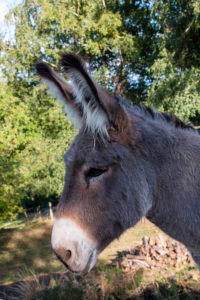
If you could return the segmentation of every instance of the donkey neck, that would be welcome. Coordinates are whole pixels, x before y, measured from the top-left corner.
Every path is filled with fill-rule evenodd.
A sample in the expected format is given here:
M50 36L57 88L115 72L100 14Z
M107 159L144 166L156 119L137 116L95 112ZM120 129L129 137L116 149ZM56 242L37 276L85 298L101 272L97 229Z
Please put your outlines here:
M145 126L146 130L144 134L146 153L148 153L147 159L151 159L151 165L155 172L156 191L154 197L152 207L148 213L147 218L158 226L168 234L186 244L186 239L190 247L191 237L195 231L195 227L200 225L200 171L199 167L200 163L200 136L195 132L185 129L174 128L169 125L165 127L161 124L158 128L158 123L152 123ZM200 235L195 237L195 243L200 243ZM181 233L184 226L184 234Z

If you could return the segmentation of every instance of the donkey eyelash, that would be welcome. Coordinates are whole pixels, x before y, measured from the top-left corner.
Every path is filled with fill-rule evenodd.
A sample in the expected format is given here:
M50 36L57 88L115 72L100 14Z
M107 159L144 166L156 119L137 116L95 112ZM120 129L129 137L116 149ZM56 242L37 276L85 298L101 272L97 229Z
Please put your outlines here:
M108 168L90 168L86 173L85 175L88 181L89 180L92 178L101 176L103 174L108 171Z

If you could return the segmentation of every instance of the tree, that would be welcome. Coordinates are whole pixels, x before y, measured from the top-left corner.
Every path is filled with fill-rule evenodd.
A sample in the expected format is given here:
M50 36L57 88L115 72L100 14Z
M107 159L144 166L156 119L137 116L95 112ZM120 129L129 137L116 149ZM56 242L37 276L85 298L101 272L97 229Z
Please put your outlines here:
M32 93L30 86L34 86L39 83L33 76L33 67L35 62L42 59L50 63L54 66L58 66L59 52L70 51L78 53L88 60L95 76L100 82L113 92L117 92L131 100L133 103L144 102L151 106L168 112L172 112L187 120L196 118L198 123L199 105L199 44L198 46L200 5L198 0L193 0L189 2L185 0L176 0L167 2L162 0L155 1L105 0L90 1L86 0L27 0L10 12L9 18L13 20L16 27L15 43L7 45L6 54L8 63L4 67L4 73L9 80L9 84L15 87L16 92L21 93Z
M176 1L154 1L152 9L152 17L155 21L158 39L157 43L158 53L154 62L149 71L153 78L152 83L148 90L148 103L152 104L159 109L166 111L170 111L174 113L179 117L186 120L192 120L199 125L200 105L200 46L198 42L200 33L200 4L198 0L188 1L182 0Z
M32 85L37 83L35 79L31 78L33 70L34 63L42 59L52 64L52 66L57 66L59 59L59 53L65 51L70 51L78 53L88 60L94 71L97 79L109 89L124 94L128 94L131 99L136 102L143 99L145 95L146 82L145 77L147 73L146 68L151 65L152 61L151 55L153 48L153 38L156 33L151 23L150 6L149 1L137 1L132 3L132 1L105 1L99 0L95 1L83 0L73 1L69 0L65 1L61 0L27 0L10 12L10 20L13 19L16 27L15 41L14 45L8 45L6 50L8 64L4 72L7 78L9 78L9 83L14 85L18 82L17 87L21 89L27 86L27 82ZM136 83L133 79L134 76L139 78Z
M2 82L0 90L0 151L1 155L0 166L0 220L16 217L18 213L23 211L22 204L24 208L33 207L37 205L46 206L49 197L55 202L59 197L62 190L62 186L64 175L64 163L62 160L62 156L71 142L74 135L74 131L66 120L59 106L54 104L54 100L49 98L44 87L38 90L42 99L46 105L46 109L44 109L45 105L36 105L34 109L38 112L34 114L28 105L19 97L13 96L14 92L9 88L6 82ZM49 110L50 102L52 107ZM36 87L34 91L37 95ZM34 117L37 113L38 118ZM40 197L40 203L37 202Z
M29 131L28 120L25 112L26 110L22 102L21 104L18 99L14 97L10 91L5 83L1 83L0 92L0 151L1 155L0 164L0 179L1 183L0 188L0 219L4 219L8 217L12 217L16 215L16 213L20 212L20 202L23 195L21 187L23 183L22 179L19 175L19 167L20 161L19 157L20 149L24 147L24 145L27 141L27 137L26 139L23 133Z

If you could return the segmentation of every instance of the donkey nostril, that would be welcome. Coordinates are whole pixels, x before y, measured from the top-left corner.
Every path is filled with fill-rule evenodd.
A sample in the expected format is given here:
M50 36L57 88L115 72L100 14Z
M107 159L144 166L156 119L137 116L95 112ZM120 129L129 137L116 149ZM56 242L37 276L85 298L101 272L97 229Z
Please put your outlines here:
M72 254L70 250L67 250L65 254L65 259L66 261L70 259L71 255Z
M67 250L63 248L58 248L60 249L56 249L55 252L59 259L65 263L67 263L67 262L70 258L72 254L71 250Z

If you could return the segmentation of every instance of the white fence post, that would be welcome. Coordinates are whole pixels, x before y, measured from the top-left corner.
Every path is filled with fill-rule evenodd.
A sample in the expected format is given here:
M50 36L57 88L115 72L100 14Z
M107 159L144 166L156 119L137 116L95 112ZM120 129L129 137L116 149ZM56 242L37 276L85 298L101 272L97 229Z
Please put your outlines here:
M50 202L48 202L49 207L49 211L50 219L53 220L53 216L52 203Z

